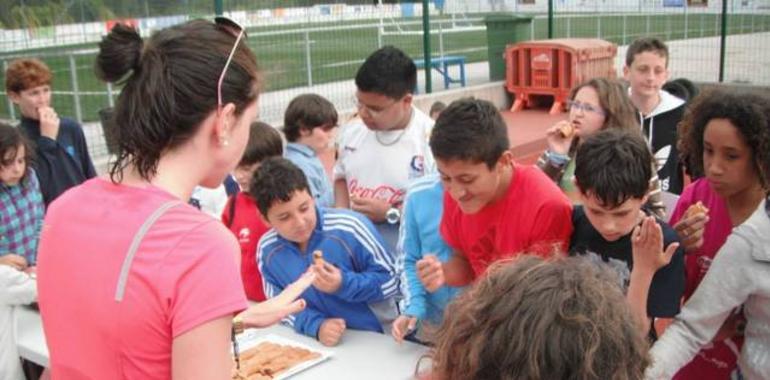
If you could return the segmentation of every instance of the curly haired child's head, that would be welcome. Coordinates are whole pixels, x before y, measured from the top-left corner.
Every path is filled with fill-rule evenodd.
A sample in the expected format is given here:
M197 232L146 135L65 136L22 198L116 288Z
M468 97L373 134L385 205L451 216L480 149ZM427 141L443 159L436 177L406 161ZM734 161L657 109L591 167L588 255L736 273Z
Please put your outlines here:
M433 359L434 365L434 378L445 380L464 379L641 379L648 362L648 345L642 336L612 273L578 257L547 259L525 255L511 261L495 264L484 278L450 305L445 314L445 319L438 333Z
M736 128L744 143L749 148L754 171L763 188L767 190L770 186L768 182L770 178L770 100L766 97L750 93L744 93L731 90L717 89L700 95L693 103L688 110L679 126L680 139L679 146L683 159L687 164L690 171L696 176L707 175L707 169L704 164L704 151L709 154L711 150L704 142L704 137L708 124L715 120L723 120L728 122Z

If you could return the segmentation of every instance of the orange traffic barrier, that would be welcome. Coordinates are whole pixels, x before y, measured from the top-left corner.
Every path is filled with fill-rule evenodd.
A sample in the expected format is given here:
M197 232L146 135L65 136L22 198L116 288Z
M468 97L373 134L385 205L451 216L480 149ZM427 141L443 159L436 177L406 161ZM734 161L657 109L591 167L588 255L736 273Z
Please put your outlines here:
M554 99L549 113L554 114L562 112L572 87L582 82L596 77L615 78L614 60L617 52L617 45L600 39L586 39L571 38L520 42L513 45L508 45L505 52L506 68L506 89L515 95L515 101L510 111L514 112L531 106L539 96L548 96Z

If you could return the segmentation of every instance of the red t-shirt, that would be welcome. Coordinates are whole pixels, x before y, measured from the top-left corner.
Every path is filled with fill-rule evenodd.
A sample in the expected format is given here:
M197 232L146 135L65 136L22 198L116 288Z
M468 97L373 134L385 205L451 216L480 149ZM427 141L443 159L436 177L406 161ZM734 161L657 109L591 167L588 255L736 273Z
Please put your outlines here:
M44 223L38 257L38 290L43 326L50 355L50 365L54 378L69 379L171 379L173 339L211 320L230 316L248 307L238 275L237 260L238 246L231 233L217 220L182 202L166 211L149 229L130 263L123 300L116 301L119 278L132 240L142 224L164 203L178 199L159 188L151 186L141 188L115 184L97 177L66 192L50 205Z
M561 254L566 251L572 231L571 216L572 208L568 199L556 185L539 169L533 166L515 165L513 178L504 197L494 203L487 205L476 214L463 214L456 201L447 193L444 194L444 211L441 223L441 233L449 246L463 253L469 262L476 276L482 275L490 264L497 260L514 256L520 253L534 253L547 256L558 250Z
M247 193L239 192L234 197L230 197L222 214L222 221L236 237L240 245L241 255L241 277L246 295L250 300L261 302L266 299L263 288L262 277L258 267L256 256L257 244L259 240L269 229L262 221L258 215L259 211L255 202ZM233 199L235 203L233 208Z

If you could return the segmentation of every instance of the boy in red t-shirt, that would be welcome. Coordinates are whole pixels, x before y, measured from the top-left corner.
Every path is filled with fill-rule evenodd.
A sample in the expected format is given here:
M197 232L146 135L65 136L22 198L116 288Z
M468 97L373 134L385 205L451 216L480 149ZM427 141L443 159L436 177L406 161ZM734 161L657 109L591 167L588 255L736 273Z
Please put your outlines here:
M430 145L445 189L443 214L440 228L442 236L455 253L444 265L432 254L417 262L418 275L428 291L434 291L443 285L458 286L466 285L484 273L489 265L498 260L508 258L524 252L547 256L555 252L565 252L572 231L570 202L554 183L536 167L514 164L507 134L507 127L497 109L487 100L463 99L454 102L439 115L430 139Z
M250 182L255 171L259 166L261 162L270 157L282 156L283 150L281 135L276 129L266 123L256 122L250 126L249 139L243 155L238 165L234 171L234 175L240 187L240 191L231 197L228 201L222 215L222 221L238 239L241 251L241 276L246 295L249 300L261 302L266 299L263 289L262 278L257 265L256 252L258 242L262 235L270 229L259 217L259 212L255 202L248 192Z

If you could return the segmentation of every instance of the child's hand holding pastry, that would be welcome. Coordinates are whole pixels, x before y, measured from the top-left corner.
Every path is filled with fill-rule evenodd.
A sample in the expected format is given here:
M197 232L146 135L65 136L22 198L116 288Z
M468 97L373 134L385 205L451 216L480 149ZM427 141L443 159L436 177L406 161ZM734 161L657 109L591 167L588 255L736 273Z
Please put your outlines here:
M321 251L318 250L313 252L313 262L312 270L316 275L315 281L313 282L313 286L324 293L334 293L338 291L342 283L342 273L337 267L327 262L323 259L323 255Z
M673 226L680 238L682 245L686 251L691 251L700 248L703 243L703 236L706 224L709 220L708 214L709 210L699 201L691 205L686 211L681 219Z

